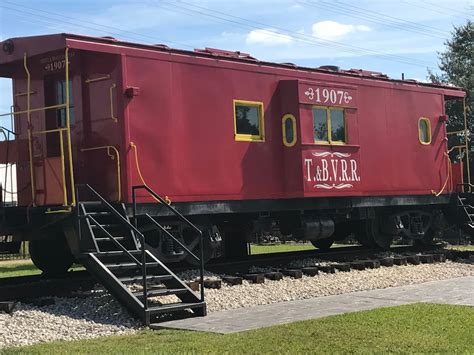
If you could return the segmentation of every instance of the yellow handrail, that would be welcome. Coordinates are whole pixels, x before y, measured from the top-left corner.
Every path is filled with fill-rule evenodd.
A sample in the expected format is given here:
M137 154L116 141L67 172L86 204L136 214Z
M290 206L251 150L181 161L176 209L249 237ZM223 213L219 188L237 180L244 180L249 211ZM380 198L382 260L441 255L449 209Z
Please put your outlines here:
M60 104L56 105L43 107L35 108L29 110L17 111L10 113L0 114L0 117L7 116L15 115L19 115L30 112L30 113L40 111L44 111L50 109L65 108L66 106L66 104ZM24 95L28 97L30 95Z
M101 81L110 79L110 74L107 74L107 75L99 77L93 78L89 78L85 80L85 84L86 82L87 84Z
M138 157L137 147L134 142L130 142L130 149L131 147L134 151L134 155L136 164L136 168L141 181L143 185L148 187L143 177L140 167ZM171 200L168 196L165 196L165 199L164 199L167 204L170 205L172 201ZM162 202L157 199L157 198L153 196L156 201L160 203Z
M465 140L466 160L466 164L468 183L468 189L470 193L471 191L471 179L470 168L469 153L469 149L467 136L468 132L467 117L466 96L463 99L463 110L464 120Z
M107 149L107 153L109 157L113 160L114 160L116 155L117 169L117 174L118 196L118 201L121 201L121 171L120 158L120 154L116 147L108 145L109 146L101 146L81 149L81 152L92 151L96 150ZM113 150L115 154L115 156L109 152Z
M69 58L68 54L69 52L69 48L65 48L65 74L66 110L66 119L67 137L68 145L69 163L69 167L71 190L71 201L72 201L71 205L74 206L76 205L75 189L74 176L73 162L72 147L71 139L70 120L70 113L69 80Z
M110 106L111 116L112 120L116 123L118 122L118 117L116 117L114 113L113 100L113 91L116 87L116 85L117 84L113 83L110 88Z
M452 170L451 161L448 153L444 153L447 158L448 168L448 173L445 181L440 191L438 192L432 190L432 194L436 197L440 196L444 191L446 188L451 176L452 176Z
M28 142L29 150L30 176L31 182L32 204L35 205L36 194L36 190L34 174L32 143L32 136L31 113L30 109L31 109L30 103L31 83L31 77L30 72L28 68L27 61L27 54L25 51L23 63L25 71L27 75L27 111L26 109L27 118Z

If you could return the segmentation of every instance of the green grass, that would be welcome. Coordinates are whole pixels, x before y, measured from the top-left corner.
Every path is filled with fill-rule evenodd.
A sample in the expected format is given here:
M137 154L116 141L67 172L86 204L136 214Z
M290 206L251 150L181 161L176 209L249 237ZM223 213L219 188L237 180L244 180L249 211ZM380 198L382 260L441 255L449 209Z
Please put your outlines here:
M263 254L283 252L299 251L310 250L315 250L316 248L310 243L292 243L288 244L268 245L263 245L251 244L251 255L259 254ZM348 245L340 244L333 244L332 248L343 247Z
M20 276L37 275L43 272L37 268L32 262L31 260L9 260L7 261L0 261L0 278L3 278ZM78 271L84 269L81 265L73 265L70 270Z
M11 260L7 261L0 261L0 278L31 275L41 274L41 270L37 269L30 260Z
M424 304L414 304L335 316L227 335L186 331L168 330L153 331L145 330L132 335L107 337L90 340L67 342L58 342L4 350L4 354L27 353L39 354L48 353L74 354L79 353L99 354L104 353L138 353L142 354L161 353L211 353L215 354L228 353L234 354L249 353L257 354L266 353L449 353L474 353L474 338L472 332L474 328L474 307Z
M446 248L450 249L464 251L474 251L474 245L450 245Z

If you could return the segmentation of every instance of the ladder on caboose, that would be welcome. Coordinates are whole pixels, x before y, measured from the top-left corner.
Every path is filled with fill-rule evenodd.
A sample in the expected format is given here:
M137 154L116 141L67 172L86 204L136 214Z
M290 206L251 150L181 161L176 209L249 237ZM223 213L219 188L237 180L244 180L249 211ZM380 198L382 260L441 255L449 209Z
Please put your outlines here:
M160 320L160 316L186 310L189 316L206 316L206 304L204 300L203 279L203 264L201 263L201 295L199 296L182 280L146 248L145 238L141 231L132 223L127 215L125 205L113 206L89 185L81 185L76 188L77 210L77 227L79 231L79 241L82 252L79 257L80 261L85 267L113 296L135 316L139 318L147 325ZM166 236L181 244L178 240L153 218L147 215L151 225L158 229ZM82 188L95 198L94 202L79 202L79 192ZM200 235L202 244L202 233L173 207L167 205L170 210L181 219L185 219ZM187 250L194 257L200 261L191 251Z

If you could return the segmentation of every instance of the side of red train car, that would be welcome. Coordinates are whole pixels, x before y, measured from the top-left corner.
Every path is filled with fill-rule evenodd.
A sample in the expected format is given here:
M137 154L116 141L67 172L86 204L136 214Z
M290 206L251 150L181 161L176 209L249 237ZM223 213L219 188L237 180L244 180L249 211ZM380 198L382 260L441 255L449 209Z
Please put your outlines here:
M318 242L346 236L349 227L363 230L362 234L389 235L375 244L384 245L401 228L419 239L429 230L437 210L448 203L462 177L458 172L461 165L452 165L447 156L445 99L463 98L463 91L456 88L389 79L381 73L304 68L257 61L246 54L208 49L192 52L120 42L113 39L61 34L3 41L0 59L0 75L14 79L16 141L9 146L10 156L4 160L17 163L19 205L41 206L75 205L74 184L86 183L94 187L109 201L132 203L132 186L146 184L159 193L168 196L184 214L207 217L205 224L220 225L235 217L234 227L244 215L253 223L245 223L245 234L252 233L257 226L276 222L285 232ZM162 210L149 195L138 195L139 209L159 216ZM50 107L32 112L31 107Z

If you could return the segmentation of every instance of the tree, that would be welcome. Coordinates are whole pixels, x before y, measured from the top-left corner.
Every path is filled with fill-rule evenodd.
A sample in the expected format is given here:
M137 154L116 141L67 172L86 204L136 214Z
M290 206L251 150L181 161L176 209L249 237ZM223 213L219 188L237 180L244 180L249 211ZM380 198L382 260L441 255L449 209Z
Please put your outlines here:
M474 132L473 112L474 96L474 63L473 59L474 53L474 23L469 20L466 24L459 27L455 27L451 39L445 42L446 47L446 51L439 54L439 68L442 72L438 74L429 71L428 79L434 83L439 83L448 84L461 87L466 91L466 101L468 128L470 132ZM456 131L464 129L464 120L462 103L459 99L452 101L448 101L446 105L446 112L449 118L448 123L448 131ZM453 137L454 140L459 137ZM454 145L458 142L452 142Z

